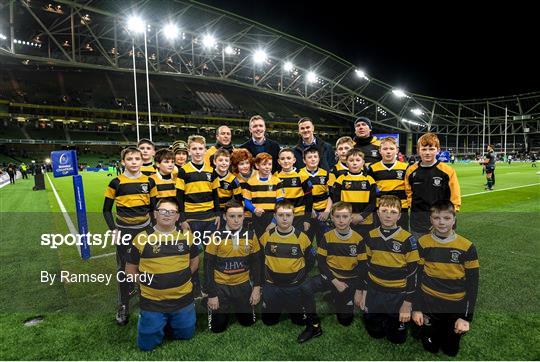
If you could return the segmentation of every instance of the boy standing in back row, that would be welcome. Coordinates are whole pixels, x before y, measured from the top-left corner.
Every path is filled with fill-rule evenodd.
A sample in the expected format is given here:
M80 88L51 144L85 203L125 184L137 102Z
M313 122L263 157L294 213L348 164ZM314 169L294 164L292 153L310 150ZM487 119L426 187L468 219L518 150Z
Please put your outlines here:
M440 145L438 137L432 133L426 133L418 139L417 150L422 160L408 167L405 177L405 190L407 194L408 204L411 210L410 225L412 234L418 239L421 236L430 232L431 226L429 216L429 210L434 203L440 200L449 200L454 204L456 212L460 209L461 201L460 188L455 170L446 164L438 161L436 157L440 150Z

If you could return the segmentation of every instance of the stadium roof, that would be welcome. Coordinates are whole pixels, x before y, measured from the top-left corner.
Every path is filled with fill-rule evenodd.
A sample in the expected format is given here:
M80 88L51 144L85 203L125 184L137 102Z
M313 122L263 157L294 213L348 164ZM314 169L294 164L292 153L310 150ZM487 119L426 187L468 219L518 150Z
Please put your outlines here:
M415 132L429 130L441 133L478 134L485 118L490 125L503 124L507 113L509 121L537 132L540 115L540 92L483 99L463 100L441 99L397 89L364 73L353 64L317 46L239 16L193 1L121 1L91 0L83 3L67 0L50 1L36 0L6 1L0 8L0 55L14 57L26 62L42 62L66 66L117 70L127 72L133 69L133 45L135 56L142 56L143 62L137 61L137 71L144 72L144 36L128 30L128 19L136 15L147 25L146 33L150 72L174 76L199 78L245 86L349 117L368 116L378 125L403 132ZM172 41L164 29L167 24L175 24L179 35Z

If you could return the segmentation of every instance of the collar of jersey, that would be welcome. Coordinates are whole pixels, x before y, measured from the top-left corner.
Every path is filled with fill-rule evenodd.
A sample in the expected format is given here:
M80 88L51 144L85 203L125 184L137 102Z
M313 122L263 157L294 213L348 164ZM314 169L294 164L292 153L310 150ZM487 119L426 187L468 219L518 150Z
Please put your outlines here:
M346 240L350 238L351 237L353 232L352 228L349 228L349 232L344 236L337 231L337 229L334 229L334 232L338 239L342 240Z
M457 239L457 235L454 230L453 232L452 230L452 235L451 235L445 239L442 239L439 237L433 232L431 234L432 238L437 242L445 244L449 243Z
M393 238L395 236L402 230L402 228L398 226L397 230L389 236L385 237L381 229L381 226L378 227L379 233L381 238L386 241Z

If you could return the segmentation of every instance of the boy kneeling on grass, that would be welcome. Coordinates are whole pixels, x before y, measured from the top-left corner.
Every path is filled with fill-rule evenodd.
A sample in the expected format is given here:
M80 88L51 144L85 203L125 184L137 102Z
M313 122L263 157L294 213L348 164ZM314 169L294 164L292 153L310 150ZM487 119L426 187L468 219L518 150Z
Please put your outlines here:
M367 292L364 296L364 319L367 331L374 338L387 338L390 342L398 344L406 342L407 333L406 323L410 321L411 315L411 300L416 287L416 278L417 264L419 259L416 239L409 232L398 226L401 215L401 201L397 196L385 195L380 198L377 214L380 222L380 226L370 231L366 239L366 245L368 260Z
M154 276L151 280L140 279L140 312L138 328L137 344L142 351L151 351L163 341L167 330L173 339L191 339L195 332L196 318L191 277L198 267L199 261L197 245L193 245L193 239L191 234L177 230L176 225L179 218L178 204L176 198L163 198L158 201L154 214L156 224L153 228L138 234L128 252L126 268L126 273L134 277L141 272Z
M418 240L419 260L418 285L413 300L413 321L421 327L422 342L425 350L436 353L441 349L447 356L456 356L459 350L459 345L462 334L469 330L477 297L479 276L479 263L476 249L472 242L457 234L453 229L456 211L451 201L443 200L433 204L430 211L430 219L433 229L432 233L423 236Z

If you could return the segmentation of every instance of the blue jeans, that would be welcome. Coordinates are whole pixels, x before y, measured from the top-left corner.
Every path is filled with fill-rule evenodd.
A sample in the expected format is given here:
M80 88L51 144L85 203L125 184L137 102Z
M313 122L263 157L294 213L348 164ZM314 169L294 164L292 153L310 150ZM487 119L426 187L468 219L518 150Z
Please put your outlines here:
M168 323L172 332L172 339L182 339L186 340L192 338L195 332L196 322L196 316L194 302L189 305L176 311L168 313L141 310L138 325L138 329L137 344L142 351L151 351L162 342L165 335L165 328Z

